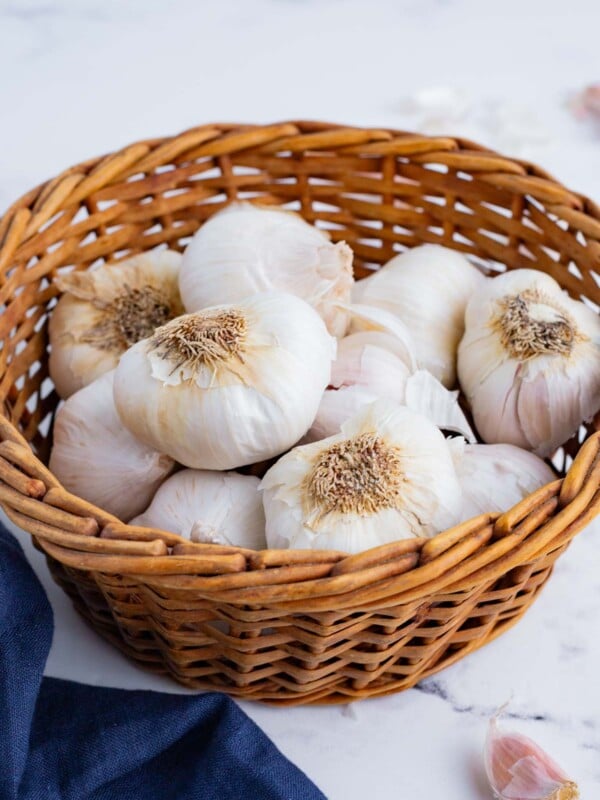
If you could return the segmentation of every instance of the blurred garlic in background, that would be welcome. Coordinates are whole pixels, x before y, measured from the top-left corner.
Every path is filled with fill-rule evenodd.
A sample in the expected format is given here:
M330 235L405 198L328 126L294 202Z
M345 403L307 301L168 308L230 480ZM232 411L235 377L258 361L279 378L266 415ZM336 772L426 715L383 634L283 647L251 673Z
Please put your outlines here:
M265 522L258 478L233 472L219 472L187 469L179 472L167 479L158 490L147 510L132 520L130 524L161 529L189 538L193 541L260 549L265 547Z

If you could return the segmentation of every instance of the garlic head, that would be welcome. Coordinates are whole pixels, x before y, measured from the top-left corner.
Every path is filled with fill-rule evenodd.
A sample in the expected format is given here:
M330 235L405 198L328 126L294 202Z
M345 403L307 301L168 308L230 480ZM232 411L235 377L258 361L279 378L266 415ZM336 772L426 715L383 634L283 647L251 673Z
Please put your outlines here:
M357 282L354 287L353 298L356 303L378 307L392 313L401 319L412 334L419 366L429 371L447 387L452 388L456 382L456 352L464 330L464 316L466 305L473 292L486 281L484 276L460 253L438 245L426 244L414 248L396 256L372 275Z
M530 452L509 444L467 444L464 439L459 437L449 440L449 445L462 491L462 504L461 520L466 520L483 513L507 511L529 494L557 478L554 472L542 459Z
M138 441L123 425L116 411L113 398L114 370L103 375L71 396L58 410L55 421L49 468L67 490L127 522L146 507L157 489L174 467L173 460Z
M130 346L141 339L148 337L155 329L181 313L183 309L179 296L178 278L181 256L178 252L167 250L153 250L115 264L105 265L87 272L76 271L56 278L55 283L63 293L52 313L49 324L49 336L51 347L49 362L50 375L60 396L66 398L116 366L121 355Z
M460 489L447 443L438 429L426 419L390 401L379 400L362 409L342 426L341 432L324 440L295 448L285 455L266 473L261 484L266 520L266 536L269 547L332 549L355 553L395 540L420 536L431 536L456 522L460 511Z
M307 303L289 294L272 292L256 295L234 305L224 305L181 316L155 331L153 336L133 346L122 357L115 375L115 403L124 424L143 442L168 454L182 464L192 468L225 470L271 458L292 446L305 434L314 418L323 392L329 381L332 360L335 356L336 340L329 335L321 318Z
M351 248L344 242L333 244L325 232L307 223L296 213L276 208L263 207L244 202L234 202L205 222L195 235L185 251L179 280L181 292L187 311L191 312L222 303L235 303L257 293L274 290L286 292L302 298L316 309L333 335L342 337L347 329L348 313L336 303L350 301L353 282Z
M600 317L583 303L570 298L550 276L535 270L523 269L508 272L486 282L472 298L467 307L465 334L459 348L459 379L473 412L476 427L485 441L510 443L532 451L543 457L549 456L574 433L582 422L591 419L600 406Z
M189 538L193 541L259 549L266 548L264 514L260 494L258 490L259 478L236 473L185 469L167 479L160 487L147 510L132 520L130 524L162 529Z

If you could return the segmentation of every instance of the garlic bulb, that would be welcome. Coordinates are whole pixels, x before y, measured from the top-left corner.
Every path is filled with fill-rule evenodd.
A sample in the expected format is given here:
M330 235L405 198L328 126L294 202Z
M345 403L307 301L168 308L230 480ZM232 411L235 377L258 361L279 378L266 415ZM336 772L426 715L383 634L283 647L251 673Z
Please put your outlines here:
M266 474L261 484L266 518L266 534L269 547L332 549L355 553L395 540L417 536L431 536L458 521L461 506L460 489L448 446L439 430L425 418L389 401L379 400L362 409L342 426L341 433L315 443L297 447L282 457Z
M575 432L582 421L589 420L600 407L600 317L581 302L571 300L551 277L539 271L525 269L505 273L485 283L469 302L466 314L466 330L459 349L459 378L473 412L476 427L486 442L505 442L529 449L544 457L549 456Z
M484 276L461 254L439 245L422 245L396 256L371 276L356 283L353 294L355 302L378 307L394 313L406 324L414 339L418 364L429 371L447 387L453 387L456 382L456 351L464 330L464 314L466 305L473 292L486 281Z
M323 321L307 303L291 295L274 292L256 295L234 305L222 305L179 317L157 330L153 336L133 346L122 357L115 375L115 402L123 422L142 442L171 456L185 466L206 469L229 469L267 459L279 454L297 442L310 426L329 378L337 341L328 334Z
M353 283L351 250L345 242L333 244L326 233L307 223L296 213L276 208L259 207L244 201L231 204L208 220L195 235L185 251L180 276L180 289L187 311L194 311L220 303L234 303L259 292L274 290L285 291L300 297L313 306L325 321L328 329L334 336L343 336L347 326L347 312L336 305L337 301L349 302Z
M146 507L157 489L174 467L174 460L153 450L136 440L123 425L116 412L113 397L114 370L103 375L70 397L57 411L54 428L53 445L49 465L50 469L67 490L113 514L124 521L128 521Z
M488 779L495 797L499 800L576 800L580 796L578 787L555 761L530 738L515 732L506 732L499 728L496 715L490 721L485 748L485 766Z
M458 393L449 391L425 369L412 372L395 352L396 338L384 333L368 332L351 334L338 342L338 356L333 364L330 383L333 388L325 391L314 421L302 443L316 441L339 432L342 424L365 405L378 398L390 399L428 418L441 429L462 434L470 441L476 440L465 416L458 403Z
M219 472L187 469L179 472L167 479L158 490L147 510L131 521L131 524L162 529L187 537L194 541L239 546L254 549L266 548L264 514L260 494L258 490L259 478L232 472Z
M467 444L463 438L448 440L455 467L462 490L462 506L461 519L465 520L483 513L494 512L505 512L533 491L556 479L553 471L542 459L530 452L508 444Z
M50 375L60 396L66 398L116 366L121 355L130 345L148 336L158 327L183 312L177 282L181 256L178 252L167 250L154 250L115 264L106 265L88 272L73 272L56 278L55 283L63 293L52 313L49 324L49 335L51 347L49 366Z

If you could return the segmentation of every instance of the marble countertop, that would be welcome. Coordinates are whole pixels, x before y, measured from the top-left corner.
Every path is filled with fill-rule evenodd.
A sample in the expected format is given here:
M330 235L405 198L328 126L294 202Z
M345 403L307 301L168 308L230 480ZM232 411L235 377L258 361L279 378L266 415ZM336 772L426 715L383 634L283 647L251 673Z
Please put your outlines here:
M589 0L482 3L478 0L289 0L77 0L0 0L0 209L34 185L71 164L138 139L174 132L209 120L270 121L288 118L311 118L459 134L541 163L569 186L600 200L600 133L589 124L576 121L565 107L567 94L597 80L600 7ZM600 616L600 524L583 532L559 561L554 576L524 620L504 636L412 691L345 707L276 709L243 702L243 707L288 755L334 800L365 798L444 798L448 800L487 800L490 796L481 771L481 751L488 715L511 697L510 723L545 746L579 782L584 800L599 796L600 784L600 641L597 635ZM56 630L46 673L93 684L178 691L169 681L143 673L93 634L76 615L66 597L52 583L42 558L22 532L18 534L47 590L55 610ZM443 86L441 108L414 92Z

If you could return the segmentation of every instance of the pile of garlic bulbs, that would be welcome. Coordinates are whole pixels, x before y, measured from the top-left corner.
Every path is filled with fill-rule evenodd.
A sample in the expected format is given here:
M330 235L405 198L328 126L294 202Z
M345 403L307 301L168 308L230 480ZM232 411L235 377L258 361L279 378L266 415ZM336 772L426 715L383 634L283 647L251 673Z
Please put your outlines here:
M50 322L50 373L64 402L57 412L50 467L67 489L135 525L168 530L195 541L227 546L331 549L354 553L403 538L428 537L478 514L504 511L555 476L544 460L600 408L600 319L589 307L566 296L554 280L540 272L521 269L488 279L462 255L437 245L424 245L400 254L367 279L353 281L351 249L290 211L233 202L203 225L182 254L160 249L84 273L72 272L55 279L62 294ZM262 480L235 470L269 461Z

